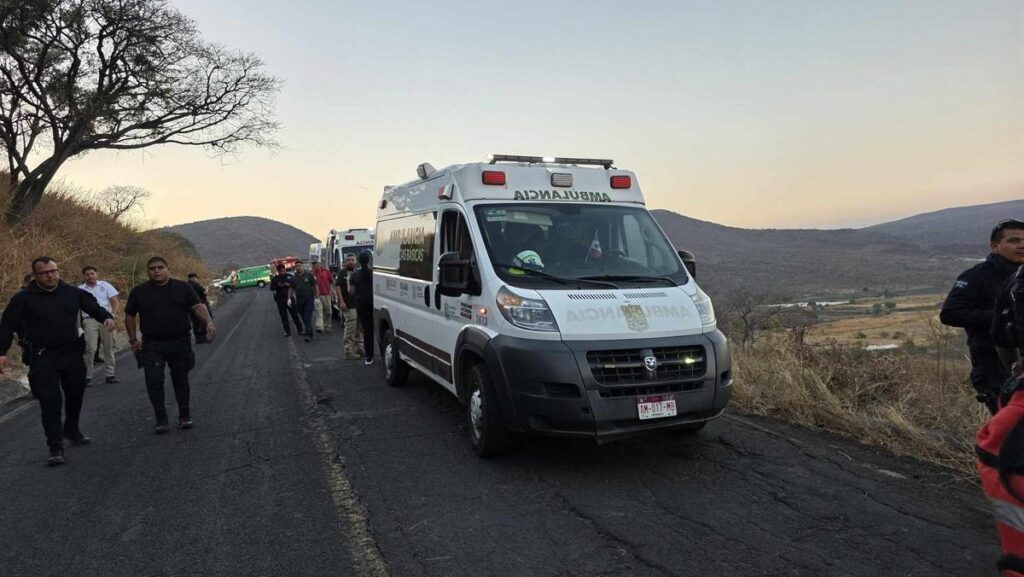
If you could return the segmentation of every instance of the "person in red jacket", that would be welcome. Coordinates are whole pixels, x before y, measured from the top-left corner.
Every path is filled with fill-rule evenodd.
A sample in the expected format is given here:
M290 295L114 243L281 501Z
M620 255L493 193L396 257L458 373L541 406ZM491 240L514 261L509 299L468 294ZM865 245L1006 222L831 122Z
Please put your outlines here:
M997 565L1003 577L1024 577L1024 390L1018 390L978 433L976 450L978 457L977 465L985 494L990 499L1002 547L1003 554Z

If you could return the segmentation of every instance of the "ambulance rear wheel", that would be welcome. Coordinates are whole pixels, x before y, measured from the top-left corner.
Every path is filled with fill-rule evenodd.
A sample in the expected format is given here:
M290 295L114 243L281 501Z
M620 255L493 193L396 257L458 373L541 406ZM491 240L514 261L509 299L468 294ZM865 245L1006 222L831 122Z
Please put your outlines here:
M223 288L224 292L229 294L233 292L234 290L234 288L230 286L226 286Z
M261 289L265 287L266 286L264 281L260 280L262 281L258 281L256 286Z
M486 364L478 363L469 370L467 377L467 391L468 395L467 414L471 444L476 453L483 458L494 456L503 452L506 446L507 433L498 407L492 378Z
M400 358L396 341L392 329L387 329L384 335L383 344L383 361L386 381L391 386L401 386L405 384L408 378L409 370L409 366L405 361Z

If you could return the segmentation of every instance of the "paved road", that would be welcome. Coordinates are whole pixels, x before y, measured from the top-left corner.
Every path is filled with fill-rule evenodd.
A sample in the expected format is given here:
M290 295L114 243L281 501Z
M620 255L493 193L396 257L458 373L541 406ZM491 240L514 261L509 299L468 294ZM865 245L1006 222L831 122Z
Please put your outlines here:
M216 343L199 348L192 390L196 429L156 437L140 373L129 362L121 365L122 384L89 388L82 427L95 443L70 450L68 466L44 468L45 448L35 406L7 407L0 418L0 575L140 575L551 576L991 576L998 550L994 529L979 490L923 464L898 460L870 448L771 421L726 415L695 437L668 434L639 438L601 447L558 439L526 438L505 458L479 461L469 447L460 404L422 377L399 390L386 387L378 368L339 360L340 334L307 343L282 337L269 292L242 291L229 298L217 312L220 334Z

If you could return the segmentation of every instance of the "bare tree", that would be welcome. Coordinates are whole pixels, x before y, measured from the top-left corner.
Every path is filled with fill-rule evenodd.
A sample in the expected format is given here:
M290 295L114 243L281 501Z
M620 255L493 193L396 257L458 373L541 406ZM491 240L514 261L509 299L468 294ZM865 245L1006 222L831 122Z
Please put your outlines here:
M144 202L152 196L151 192L141 187L120 185L114 185L106 188L96 195L94 201L96 207L110 216L116 221L131 211L141 208Z
M168 0L0 0L0 144L6 153L11 191L6 216L10 223L18 223L32 212L64 161L94 149L133 150L161 144L204 146L216 154L235 153L245 146L274 147L273 103L281 82L265 73L262 61L254 54L236 53L203 41L192 21L171 6Z
M730 338L739 343L741 347L747 347L754 344L760 332L769 328L778 322L778 318L783 310L773 303L781 302L777 298L763 293L754 293L741 289L727 295L722 301L721 316L723 329Z

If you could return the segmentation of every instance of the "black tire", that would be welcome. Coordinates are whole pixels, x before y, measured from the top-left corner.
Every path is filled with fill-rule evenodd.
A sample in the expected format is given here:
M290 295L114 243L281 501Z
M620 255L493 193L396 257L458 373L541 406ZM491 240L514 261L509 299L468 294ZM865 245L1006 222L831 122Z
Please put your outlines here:
M233 292L234 292L234 288L231 286L226 286L223 288L224 292L229 294Z
M256 286L261 289L265 287L266 285L266 283L262 280L257 282Z
M385 330L383 342L383 351L382 353L385 378L388 384L395 387L403 386L407 382L410 367L405 361L400 358L396 341L392 329Z
M506 449L507 434L497 401L492 378L485 364L477 363L467 373L467 418L471 445L479 457L485 458L501 454Z

